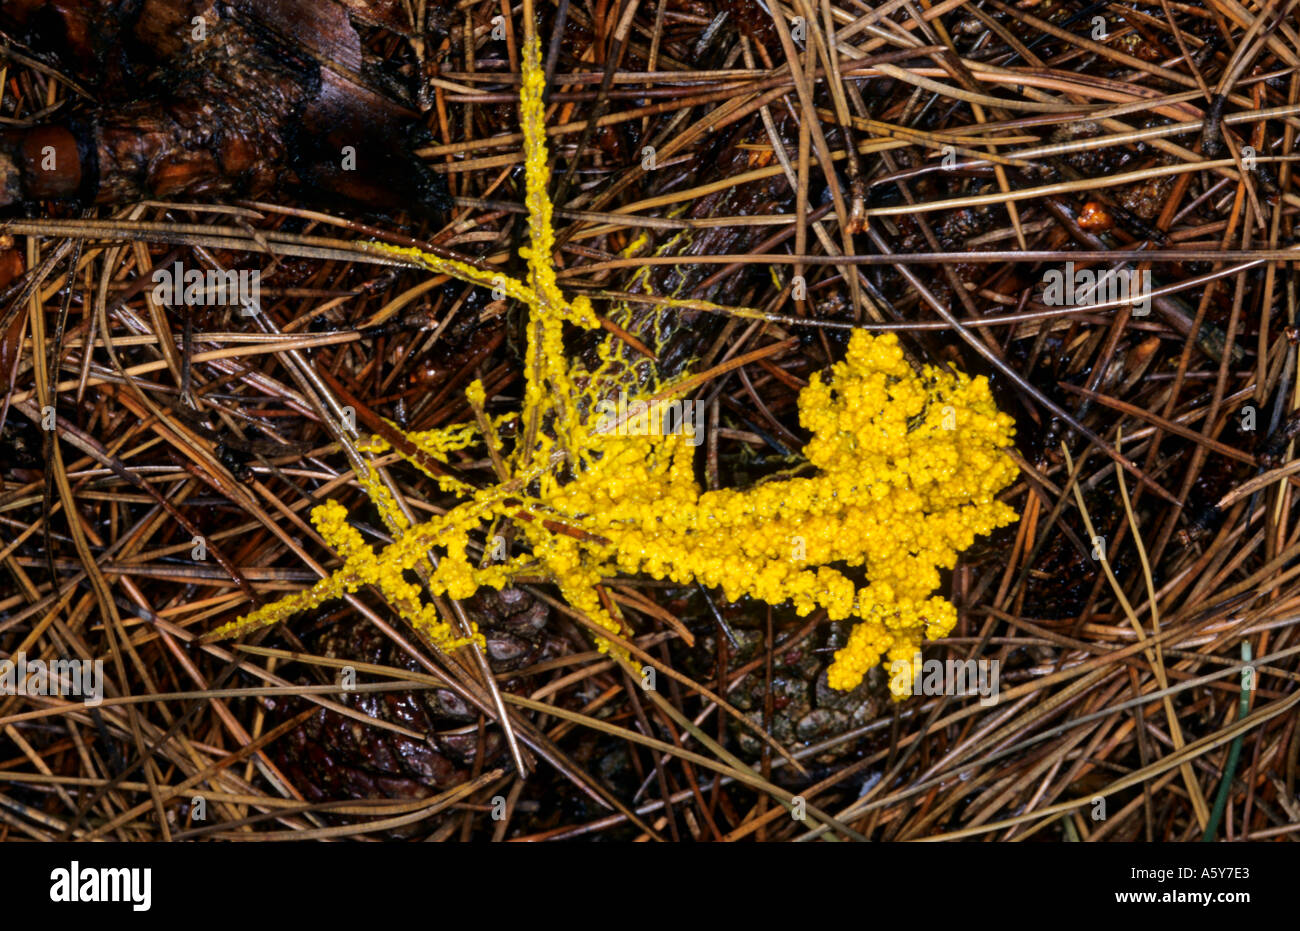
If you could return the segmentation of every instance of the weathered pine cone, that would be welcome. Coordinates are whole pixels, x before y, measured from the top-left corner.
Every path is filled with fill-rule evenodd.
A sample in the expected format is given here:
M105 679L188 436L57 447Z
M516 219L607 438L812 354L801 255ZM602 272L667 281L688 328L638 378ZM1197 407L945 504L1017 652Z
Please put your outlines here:
M342 693L338 701L368 716L427 734L423 743L321 708L303 725L275 744L276 764L309 800L421 798L449 789L470 779L479 752L485 754L480 766L487 768L501 760L504 747L498 730L488 729L485 741L479 741L478 714L448 689ZM496 674L510 673L562 654L563 644L548 627L549 608L519 588L484 590L464 603L467 613L485 635L487 660ZM321 656L422 671L419 665L365 619L346 615L303 638L309 650ZM285 720L309 707L304 700L296 699L278 704L272 717ZM525 681L506 679L500 684L503 691L524 690Z

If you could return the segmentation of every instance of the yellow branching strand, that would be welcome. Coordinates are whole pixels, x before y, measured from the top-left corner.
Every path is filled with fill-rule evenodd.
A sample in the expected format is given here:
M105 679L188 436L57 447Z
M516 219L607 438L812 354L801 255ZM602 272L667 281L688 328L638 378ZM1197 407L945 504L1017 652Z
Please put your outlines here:
M528 209L530 245L523 255L528 260L530 283L536 295L537 310L544 320L551 318L558 320L570 315L568 303L559 290L555 268L550 264L554 247L553 208L547 191L550 176L547 147L545 138L544 105L545 79L541 64L539 39L534 35L523 50L523 81L520 99L520 116L524 140L526 205Z
M749 489L702 490L695 479L694 449L701 438L681 401L645 402L667 388L650 363L611 335L602 340L594 372L565 357L563 326L593 327L598 324L586 298L566 301L557 283L544 118L545 85L536 36L524 48L520 105L529 224L528 283L414 250L375 247L415 258L432 271L504 291L530 308L530 327L521 422L531 425L504 465L508 475L499 484L476 490L445 476L430 476L461 501L441 516L410 526L371 465L358 479L393 531L396 539L377 554L347 522L347 510L334 500L314 510L311 518L344 565L310 589L269 604L215 633L228 636L277 622L367 585L378 589L396 612L447 650L482 636L459 640L405 574L436 552L440 560L423 588L435 596L466 598L485 586L502 588L523 573L545 572L573 608L613 634L621 630L597 591L604 578L636 574L719 587L730 601L750 597L772 604L790 603L801 616L823 608L830 619L856 621L828 673L831 687L850 690L882 659L911 661L923 640L946 636L957 622L954 605L935 595L941 575L975 539L1017 519L996 496L1018 472L1003 450L1015 432L1012 419L997 410L985 379L909 365L895 337L853 332L845 358L825 377L815 376L799 396L800 423L813 437L802 451L812 474L764 481ZM404 434L414 448L439 461L480 441L501 448L491 421L487 438L471 423ZM511 519L526 550L510 560L474 559L471 540ZM667 338L666 315L676 309L676 293L656 309L648 340L657 352ZM481 412L488 399L477 381L466 390L472 406ZM630 324L632 311L623 303L609 313L613 323ZM386 452L390 444L377 437L358 447L366 452ZM626 250L630 255L646 245L642 237ZM631 286L649 288L644 271ZM598 636L599 649L618 651Z
M401 247L386 243L372 242L365 245L371 250L415 261L429 270L469 283L500 290L506 297L531 306L536 303L535 294L529 286L501 272L485 270L464 262L447 259L430 252L411 247Z

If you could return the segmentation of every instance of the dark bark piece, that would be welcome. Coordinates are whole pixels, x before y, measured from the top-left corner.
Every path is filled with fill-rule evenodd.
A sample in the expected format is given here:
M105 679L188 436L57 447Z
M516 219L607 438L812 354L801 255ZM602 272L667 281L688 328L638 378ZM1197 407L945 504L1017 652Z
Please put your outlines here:
M444 182L413 154L419 115L362 82L362 44L348 13L362 4L322 0L241 0L233 5L206 0L22 0L4 5L0 15L31 42L55 53L75 75L98 90L107 76L121 79L106 88L104 105L84 110L63 123L0 133L0 205L68 197L90 204L117 204L145 198L173 199L260 196L288 181L300 180L326 194L360 203L373 210L431 214L448 206ZM375 19L392 18L381 4Z
M354 20L381 27L397 33L409 36L415 35L401 0L338 0L346 8ZM431 3L426 11L426 16L431 15L433 11Z
M296 46L313 57L323 66L357 75L362 69L362 54L360 38L353 26L344 7L336 3L313 0L278 0L269 4L263 0L237 0L234 6L243 17L269 30L287 45Z

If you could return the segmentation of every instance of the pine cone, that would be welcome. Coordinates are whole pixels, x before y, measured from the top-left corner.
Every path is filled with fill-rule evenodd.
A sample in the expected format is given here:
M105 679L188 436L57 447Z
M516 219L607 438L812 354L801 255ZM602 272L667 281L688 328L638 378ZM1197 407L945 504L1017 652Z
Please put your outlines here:
M427 734L426 741L416 741L323 709L276 745L276 764L307 799L314 800L427 797L469 780L480 748L477 713L449 689L344 693L337 700L371 717ZM561 655L562 644L547 630L549 608L520 589L508 588L500 592L486 589L463 603L468 615L479 627L487 641L486 655L493 671L501 675ZM303 636L309 650L323 656L422 671L418 663L364 619L350 613L316 633ZM499 729L488 726L482 768L488 768L502 757L503 745ZM309 707L304 700L294 699L276 708L275 717L282 721ZM523 679L501 682L503 691L524 690ZM298 681L309 685L306 675Z

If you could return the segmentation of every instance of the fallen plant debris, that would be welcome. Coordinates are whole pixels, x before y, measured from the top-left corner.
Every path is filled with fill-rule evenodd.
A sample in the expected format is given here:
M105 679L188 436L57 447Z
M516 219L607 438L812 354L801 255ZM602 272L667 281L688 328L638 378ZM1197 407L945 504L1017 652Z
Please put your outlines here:
M417 131L415 104L394 99L375 58L363 54L361 38L348 16L365 13L390 26L401 21L388 4L303 0L223 3L216 0L80 0L60 4L45 0L10 0L0 12L0 23L12 24L17 38L54 51L76 80L101 92L94 106L77 102L31 125L0 131L0 204L68 197L88 204L122 204L144 199L179 199L260 196L292 176L311 187L378 210L407 209L435 212L447 206L444 181L411 153Z
M0 8L0 563L0 663L23 661L24 689L0 687L0 839L49 839L1294 840L1300 837L1296 556L1296 138L1300 123L1299 25L1292 7L1265 4L857 3L450 4L389 2L17 0ZM101 662L100 701L79 677L83 661Z

